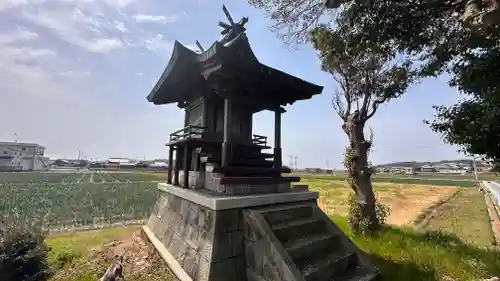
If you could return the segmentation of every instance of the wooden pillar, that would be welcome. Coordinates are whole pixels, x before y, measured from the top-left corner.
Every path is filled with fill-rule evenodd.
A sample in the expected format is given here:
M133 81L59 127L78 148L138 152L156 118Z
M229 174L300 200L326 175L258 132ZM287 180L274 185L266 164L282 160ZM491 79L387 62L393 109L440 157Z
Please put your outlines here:
M184 148L183 165L183 169L184 173L183 174L183 178L184 188L189 188L189 172L191 164L191 159L190 146L187 144L185 144Z
M226 167L229 166L231 156L232 130L232 102L233 101L228 98L224 100L224 134L222 148L222 167Z
M180 168L181 152L178 146L176 148L176 153L175 165L174 174L173 185L178 186L179 186L179 172Z
M281 109L279 106L275 111L275 123L274 148L274 167L277 168L281 168L282 166L282 159L281 138Z
M171 144L171 146L169 146L169 152L168 165L167 178L167 182L168 184L172 184L173 159L173 154L174 148Z

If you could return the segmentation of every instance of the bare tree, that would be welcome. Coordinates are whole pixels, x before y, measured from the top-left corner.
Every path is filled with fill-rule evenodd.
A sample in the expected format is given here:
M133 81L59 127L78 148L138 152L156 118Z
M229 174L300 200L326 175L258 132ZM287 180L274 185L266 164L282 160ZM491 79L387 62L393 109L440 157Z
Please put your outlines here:
M348 174L348 183L354 191L365 223L362 227L369 231L377 229L380 224L375 211L376 201L371 182L372 169L369 164L368 155L372 145L373 133L367 138L364 131L367 121L374 116L380 105L400 96L405 93L408 87L414 80L410 60L397 57L395 53L378 48L362 41L355 42L349 37L351 28L338 29L334 30L326 26L320 26L312 31L312 41L315 48L319 53L323 70L330 73L338 86L333 99L333 107L343 122L342 128L349 140L345 155L344 163ZM356 231L358 226L351 225Z

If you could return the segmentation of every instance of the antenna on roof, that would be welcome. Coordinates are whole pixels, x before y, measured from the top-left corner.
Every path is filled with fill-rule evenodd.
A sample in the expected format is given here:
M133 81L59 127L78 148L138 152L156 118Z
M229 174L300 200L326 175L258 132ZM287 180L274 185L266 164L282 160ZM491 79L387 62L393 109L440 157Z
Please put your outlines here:
M198 40L196 40L196 44L200 51L202 52L206 51L205 50L201 44Z

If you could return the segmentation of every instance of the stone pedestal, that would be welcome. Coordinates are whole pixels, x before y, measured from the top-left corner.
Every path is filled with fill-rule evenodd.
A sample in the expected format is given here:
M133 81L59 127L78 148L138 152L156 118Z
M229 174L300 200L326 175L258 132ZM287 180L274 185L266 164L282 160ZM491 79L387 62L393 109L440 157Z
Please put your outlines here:
M166 184L159 184L161 195L144 230L153 244L178 278L182 281L302 281L308 280L325 281L329 280L364 281L374 280L378 271L369 261L364 253L357 248L317 205L318 193L307 191L307 187L302 185L287 192L238 196L218 196L213 192L203 189L198 190L186 189Z
M191 280L196 281L214 280L219 281L247 281L244 251L244 230L243 211L258 207L295 202L314 201L319 197L317 193L298 188L300 191L283 193L254 195L248 196L215 196L204 190L189 190L166 184L160 182L159 187L161 194L145 228L149 238L177 276L183 281Z

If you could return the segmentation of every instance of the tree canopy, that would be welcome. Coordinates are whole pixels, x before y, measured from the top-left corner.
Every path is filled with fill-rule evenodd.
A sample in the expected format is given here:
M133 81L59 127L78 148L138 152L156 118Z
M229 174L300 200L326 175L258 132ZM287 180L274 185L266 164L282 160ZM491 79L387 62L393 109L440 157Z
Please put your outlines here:
M500 147L498 139L500 135L500 79L500 28L496 25L471 30L464 26L459 18L463 12L464 7L451 0L424 0L404 1L382 0L351 0L334 10L324 10L324 1L316 0L293 1L289 0L248 0L251 4L266 11L273 22L272 26L288 43L309 41L308 32L323 23L335 28L342 28L346 26L354 26L350 36L351 42L360 42L365 46L375 46L388 52L391 50L399 54L412 56L412 61L419 64L418 74L419 78L431 77L446 73L451 75L450 86L455 87L464 95L464 99L451 107L436 106L436 119L428 122L433 130L441 134L446 142L457 145L466 153L475 154L500 162Z

